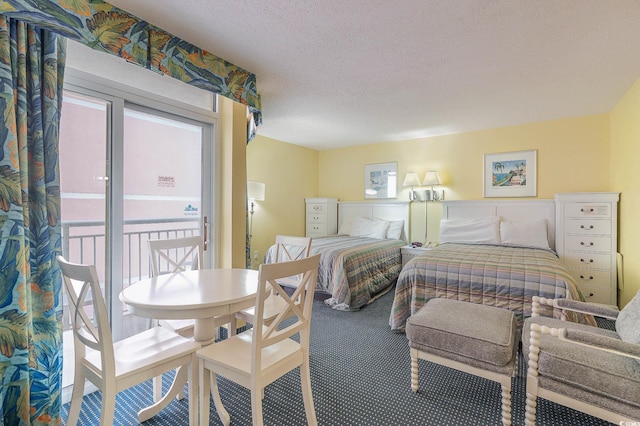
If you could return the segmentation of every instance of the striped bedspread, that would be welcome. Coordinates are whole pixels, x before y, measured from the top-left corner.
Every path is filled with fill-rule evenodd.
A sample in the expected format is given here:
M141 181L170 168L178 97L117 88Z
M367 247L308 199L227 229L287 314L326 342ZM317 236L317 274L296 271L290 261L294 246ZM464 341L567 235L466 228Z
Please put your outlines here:
M324 302L335 308L342 310L357 310L368 303L395 283L401 269L401 256L400 249L405 243L399 240L377 239L359 237L333 236L329 237L313 238L311 246L311 255L321 253L317 290L332 295ZM270 256L268 252L266 262L270 262Z
M458 244L444 244L410 260L403 269L398 279L390 320L391 329L403 330L408 317L417 311L431 298L440 297L465 301L508 309L515 313L520 325L524 318L531 316L531 299L533 295L550 298L565 297L580 300L584 300L571 275L561 263L555 253L549 250L530 248L493 245ZM560 314L548 311L542 315L551 316Z

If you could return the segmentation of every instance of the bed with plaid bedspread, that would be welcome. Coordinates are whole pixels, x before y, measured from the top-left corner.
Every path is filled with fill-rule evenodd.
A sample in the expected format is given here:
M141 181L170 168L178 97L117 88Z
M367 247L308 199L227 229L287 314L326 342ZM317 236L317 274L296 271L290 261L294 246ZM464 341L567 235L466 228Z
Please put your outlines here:
M509 309L515 313L520 325L524 318L531 316L531 298L535 295L548 298L559 298L564 297L579 300L584 300L571 275L553 251L544 249L496 245L491 245L448 243L436 247L419 256L414 257L404 267L398 279L390 320L391 329L402 331L409 316L415 313L431 298L446 298ZM548 316L559 316L558 312L549 311L542 314Z
M391 288L395 283L401 270L401 255L400 248L407 243L399 240L366 238L362 237L332 236L312 239L310 255L321 254L317 286L316 291L332 295L324 302L336 309L343 310L356 310L366 305ZM274 246L268 251L265 261L270 262L273 256Z

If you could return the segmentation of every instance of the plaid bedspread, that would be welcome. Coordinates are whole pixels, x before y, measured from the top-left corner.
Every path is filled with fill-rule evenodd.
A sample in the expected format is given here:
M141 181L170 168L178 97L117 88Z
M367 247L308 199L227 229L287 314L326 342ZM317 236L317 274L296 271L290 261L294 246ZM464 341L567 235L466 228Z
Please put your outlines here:
M330 294L332 296L324 302L337 309L344 310L357 310L368 303L395 283L401 270L401 256L400 249L405 243L398 240L376 239L360 237L332 236L332 237L312 238L311 255L321 254L320 265L316 290ZM265 261L270 262L271 256L268 252Z
M572 277L553 251L541 249L492 245L458 244L444 244L410 260L403 269L398 279L390 320L391 329L403 330L408 317L418 311L429 299L439 297L453 299L508 309L515 313L520 326L524 318L531 316L531 299L533 295L549 298L559 298L564 297L580 300L584 300ZM541 314L547 316L560 316L549 309Z

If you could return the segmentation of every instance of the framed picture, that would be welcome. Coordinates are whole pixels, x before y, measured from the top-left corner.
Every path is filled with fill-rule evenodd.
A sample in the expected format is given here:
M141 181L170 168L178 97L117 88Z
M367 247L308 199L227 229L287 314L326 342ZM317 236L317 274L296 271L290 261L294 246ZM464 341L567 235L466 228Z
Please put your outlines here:
M396 198L397 194L397 162L391 162L389 163L382 163L366 165L364 167L364 199Z
M484 197L535 197L537 193L536 190L536 164L537 150L489 154L484 154Z

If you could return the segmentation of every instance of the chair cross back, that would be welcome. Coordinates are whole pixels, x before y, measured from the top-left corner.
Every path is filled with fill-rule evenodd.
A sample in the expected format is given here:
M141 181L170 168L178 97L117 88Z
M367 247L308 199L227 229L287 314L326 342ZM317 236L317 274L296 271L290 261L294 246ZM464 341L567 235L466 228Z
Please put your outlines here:
M290 297L275 278L265 280L267 289L270 285L276 295L271 297L280 297L286 304L264 330L262 334L263 344L267 346L275 342L292 336L304 329L310 320L311 310L306 307L306 301L307 291L312 293L315 286L315 280L312 271L306 271L297 275L298 280L298 285ZM295 322L287 327L281 328L281 322L295 316Z
M88 347L97 351L111 351L111 358L106 353L104 359L113 359L111 345L104 345L104 342L112 342L111 330L108 326L108 316L105 303L101 291L95 267L75 264L65 264L60 267L63 271L63 280L69 297L73 320L72 324L76 338ZM96 319L91 318L84 306L92 303ZM85 350L84 346L80 346L79 350L84 354ZM112 367L106 364L105 368Z
M274 263L278 262L298 260L309 256L311 245L311 238L309 237L288 236L282 235L276 235L275 242L276 246L275 251Z
M152 271L152 275L156 276L161 273L160 268L164 261L169 269L168 271L162 271L163 273L167 272L171 273L185 271L190 263L192 270L199 269L202 264L203 257L203 253L200 236L187 237L162 240L149 240L148 242ZM188 262L193 259L192 263Z

